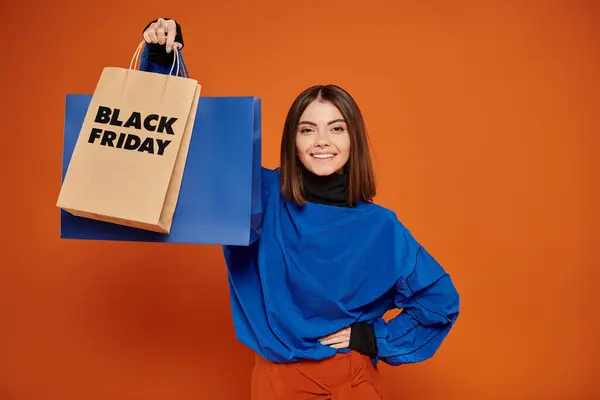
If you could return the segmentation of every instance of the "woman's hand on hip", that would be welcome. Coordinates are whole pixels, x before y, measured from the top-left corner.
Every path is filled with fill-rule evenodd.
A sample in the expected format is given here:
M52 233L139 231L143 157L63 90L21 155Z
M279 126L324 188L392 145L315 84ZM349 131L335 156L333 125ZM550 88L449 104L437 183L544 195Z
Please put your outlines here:
M330 335L320 338L319 341L322 345L329 346L333 348L340 349L349 347L351 332L351 327L347 327Z

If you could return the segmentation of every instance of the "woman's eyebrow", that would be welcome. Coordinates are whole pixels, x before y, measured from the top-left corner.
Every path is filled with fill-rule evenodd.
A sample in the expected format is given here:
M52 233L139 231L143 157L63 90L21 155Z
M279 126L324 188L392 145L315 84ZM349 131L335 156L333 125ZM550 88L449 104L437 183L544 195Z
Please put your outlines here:
M317 124L313 122L307 121L300 121L298 125L306 125L317 126ZM343 123L345 122L344 119L338 119L331 121L327 124L330 125L331 125L335 123L343 122Z

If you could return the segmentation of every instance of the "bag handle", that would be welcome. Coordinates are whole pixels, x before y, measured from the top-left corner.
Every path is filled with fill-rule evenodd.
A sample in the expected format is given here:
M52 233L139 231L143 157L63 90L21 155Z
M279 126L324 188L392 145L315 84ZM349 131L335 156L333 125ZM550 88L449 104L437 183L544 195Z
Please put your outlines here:
M140 42L135 51L129 66L129 69L132 69L137 65L140 52L145 43L145 41L141 41L143 42Z
M179 76L179 72L181 72L182 76L189 78L189 74L186 66L178 46L174 46L175 55L171 69L168 75L172 74L176 64L177 64L176 74L174 75ZM147 57L147 45L145 41L141 41L136 50L129 65L129 69L133 69L137 65L139 59L140 65L140 69L141 71L142 62L144 57ZM142 52L142 47L144 49Z
M171 69L169 73L169 75L171 75L175 66L175 61L177 61L177 66L176 75L178 76L180 69L180 63L179 65L180 59L179 50L177 46L174 46L173 49L175 53L175 55Z

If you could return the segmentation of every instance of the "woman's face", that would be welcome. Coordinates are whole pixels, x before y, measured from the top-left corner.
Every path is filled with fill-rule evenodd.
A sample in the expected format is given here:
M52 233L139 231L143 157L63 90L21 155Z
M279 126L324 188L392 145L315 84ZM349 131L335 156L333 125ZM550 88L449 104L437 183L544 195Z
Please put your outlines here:
M348 161L350 153L350 138L347 130L347 126L340 111L330 102L323 100L316 100L308 105L301 117L298 126L296 138L296 148L298 156L304 167L313 173L320 176L326 176L340 171Z

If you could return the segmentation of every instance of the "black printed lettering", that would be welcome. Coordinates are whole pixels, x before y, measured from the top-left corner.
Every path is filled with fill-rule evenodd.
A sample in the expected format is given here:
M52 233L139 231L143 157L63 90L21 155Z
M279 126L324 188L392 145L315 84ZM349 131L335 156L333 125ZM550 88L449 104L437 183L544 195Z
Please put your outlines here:
M107 107L101 106L99 106L97 114L95 119L94 122L99 123L105 124L109 122L110 121L111 109Z
M89 139L88 138L88 143L94 143L95 139L101 138L100 137L100 133L102 133L102 129L94 128L92 128Z
M127 150L134 150L138 148L141 142L141 138L136 135L132 134L128 134L128 136L123 148Z
M140 131L145 131L175 135L174 129L174 125L178 118L174 117L161 116L157 114L151 114L144 116L139 112L135 111L121 115L121 110L117 108L112 109L105 106L98 106L98 110L94 121L99 124L107 124L120 127L131 130L136 129ZM134 150L151 154L155 154L160 156L164 155L167 148L172 141L159 139L143 134L139 136L135 134L127 132L119 132L97 128L92 128L89 135L88 142L92 144L119 149L128 150Z
M139 130L141 130L141 116L139 112L133 112L132 114L122 127L126 128L133 127Z
M124 133L120 133L119 136L119 138L116 147L120 149L121 148L123 147L123 142L124 144L125 139L127 136L128 135Z
M104 146L114 147L113 142L116 139L117 135L116 133L111 131L105 130L100 144Z
M173 123L179 118L172 117L168 118L163 116L160 120L157 132L162 133L166 130L166 134L174 135L174 132L172 127Z
M144 120L144 129L154 132L156 130L156 126L151 125L150 122L154 121L158 121L159 117L159 116L155 114L150 114L152 115L148 115Z
M154 138L150 137L147 137L142 143L138 149L139 152L143 152L145 151L151 154L154 154Z
M118 119L120 113L120 109L117 109L115 108L111 117L110 125L117 126L122 126L123 124L123 122Z
M156 139L158 146L158 150L157 154L159 155L163 155L164 151L171 141L170 140L166 140Z

